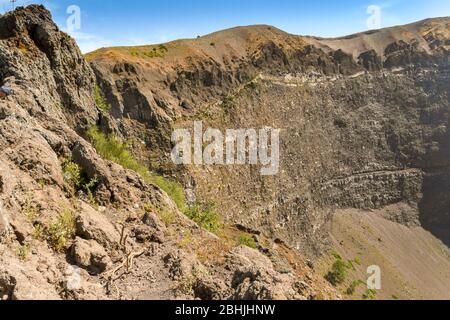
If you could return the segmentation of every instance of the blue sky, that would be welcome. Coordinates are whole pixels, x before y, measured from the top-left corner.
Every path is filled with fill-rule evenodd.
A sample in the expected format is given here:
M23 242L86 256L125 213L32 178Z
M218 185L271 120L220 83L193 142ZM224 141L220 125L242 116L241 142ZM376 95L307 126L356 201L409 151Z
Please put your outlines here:
M450 16L450 0L444 0L239 0L133 0L129 1L109 0L17 0L19 4L43 3L52 11L55 21L64 31L69 31L79 44L83 52L88 52L100 47L123 45L134 45L159 43L182 38L190 38L238 25L269 24L294 34L332 37L345 35L369 29L372 25L383 27L408 23L430 17ZM66 11L72 4L80 7L81 29L67 30L67 19L72 15ZM8 0L0 0L0 11L9 9ZM367 9L372 5L376 5L381 10L375 12ZM367 20L375 17L381 17L376 20Z

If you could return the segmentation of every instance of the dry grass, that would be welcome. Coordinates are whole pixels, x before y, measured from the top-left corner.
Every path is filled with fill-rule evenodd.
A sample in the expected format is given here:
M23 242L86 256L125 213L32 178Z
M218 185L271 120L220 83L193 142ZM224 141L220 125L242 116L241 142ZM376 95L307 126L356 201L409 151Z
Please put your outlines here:
M75 234L75 215L70 209L65 209L54 223L52 223L47 231L48 241L52 249L56 252L63 252L69 247L70 241L74 238Z

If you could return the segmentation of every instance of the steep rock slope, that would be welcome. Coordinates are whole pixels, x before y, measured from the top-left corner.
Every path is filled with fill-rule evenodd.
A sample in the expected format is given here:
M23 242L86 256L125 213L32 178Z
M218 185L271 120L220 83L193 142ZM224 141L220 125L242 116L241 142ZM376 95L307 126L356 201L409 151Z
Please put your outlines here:
M350 270L348 275L343 284L338 287L345 292L353 282L363 279L363 283L368 277L367 268L376 265L381 268L381 290L377 290L376 299L425 299L448 300L450 296L448 286L450 275L450 252L441 242L421 227L413 226L408 227L401 224L390 221L383 217L386 211L400 212L405 210L394 205L387 209L371 212L363 212L353 209L340 210L333 218L331 232L333 246L344 258L349 260L358 259L359 264L354 264L354 269ZM317 262L317 269L325 273L329 272L330 266L337 260L331 255L326 255ZM345 296L349 299L361 299L368 289L362 283L357 286L355 292Z
M87 55L114 106L112 113L115 118L146 125L150 132L144 141L148 146L142 150L151 159L154 138L151 132L159 127L182 126L185 119L201 119L220 127L254 127L269 125L283 129L285 135L282 167L289 176L275 179L283 184L291 178L298 180L330 205L377 207L396 201L407 200L418 203L423 170L430 174L424 178L429 179L448 166L448 48L448 18L424 21L406 26L359 34L340 39L321 39L293 36L269 26L257 26L231 29L193 40L182 40L159 46L103 49ZM363 200L350 195L347 200L342 186L354 187L353 178L370 185L364 189L373 189L377 187L373 180L381 175L380 180L393 184L388 190L380 183L378 187L384 193L394 192L398 194L367 194ZM406 180L412 184L409 194L401 194L397 180ZM298 184L294 183L286 190L282 190L274 196L292 194L296 198ZM160 132L159 139L167 141L159 149L170 146L168 132ZM432 215L424 208L423 222L432 225ZM319 194L317 190L330 193L335 199ZM449 225L444 215L441 226ZM129 135L132 130L123 129L122 134ZM234 181L233 187L242 182Z
M11 87L15 93L0 102L0 248L0 299L155 299L192 298L211 299L223 298L248 299L288 299L337 298L338 294L308 267L305 259L299 256L292 265L284 257L291 252L279 244L267 249L285 265L282 273L278 266L257 250L228 243L205 231L182 215L172 200L156 186L147 182L139 175L99 156L87 139L86 130L97 124L115 127L121 125L95 106L95 74L82 56L73 39L59 31L45 7L32 5L0 16L0 83Z
M290 35L270 26L239 27L190 40L181 40L158 46L107 48L86 55L113 107L112 115L119 124L115 133L142 142L134 146L136 153L151 166L169 174L175 174L184 184L193 201L197 198L212 200L219 205L221 215L229 222L265 235L274 241L280 241L312 256L318 256L328 247L330 224L337 209L355 208L364 212L375 210L385 218L408 227L422 227L449 246L448 176L450 156L449 133L449 17L422 21L410 25L372 31L336 39L323 39ZM205 127L225 129L274 127L281 129L281 170L276 177L261 177L258 168L250 166L199 166L173 167L168 156L171 148L170 135L173 128L192 128L192 120L203 120ZM445 259L446 247L439 241ZM389 210L394 205L402 210Z

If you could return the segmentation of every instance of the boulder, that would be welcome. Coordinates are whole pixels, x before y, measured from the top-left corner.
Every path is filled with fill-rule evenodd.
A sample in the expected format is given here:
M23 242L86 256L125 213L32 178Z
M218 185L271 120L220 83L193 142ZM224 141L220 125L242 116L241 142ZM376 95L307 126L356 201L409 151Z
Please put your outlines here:
M77 237L72 247L72 256L77 265L78 266L85 269L94 274L99 274L103 272L107 269L112 266L112 262L110 258L104 248L94 240L85 240Z
M182 279L203 273L205 270L204 266L199 262L195 256L189 255L180 250L173 250L163 258L166 267L169 271L170 277L174 280L182 280Z
M119 243L120 239L120 234L109 220L102 214L98 212L88 205L83 203L82 202L82 207L76 218L76 235L84 239L91 240L95 240L106 248L111 248L115 245Z
M209 277L205 277L203 278L199 278L194 285L194 293L195 297L204 300L222 300L226 299L229 295L229 291L230 291L228 287L223 280L215 278Z
M270 259L263 255L258 251L245 246L239 246L231 251L227 256L227 268L234 272L231 285L234 290L232 299L239 300L282 300L298 298L300 294L294 289L295 281L295 277L292 273L282 274L276 272Z
M135 238L140 242L149 242L163 243L165 238L164 233L156 229L150 227L146 225L140 225L135 227L134 227L133 231L134 231Z
M142 222L146 225L152 228L160 231L164 231L166 228L163 222L153 213L146 212L143 217Z
M2 261L2 265L0 265L0 300L61 300L55 289L39 272L34 269L20 266L19 261L12 259L6 261Z
M90 300L107 299L103 286L99 283L95 283L91 281L89 273L85 270L74 266L68 266L65 271L64 275L64 279L62 285L65 291L65 299L84 300Z

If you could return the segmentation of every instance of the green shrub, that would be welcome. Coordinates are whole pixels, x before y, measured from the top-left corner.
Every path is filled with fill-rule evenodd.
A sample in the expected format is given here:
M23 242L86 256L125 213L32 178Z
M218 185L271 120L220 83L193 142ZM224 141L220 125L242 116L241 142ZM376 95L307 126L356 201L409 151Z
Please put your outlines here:
M44 238L45 231L44 227L40 224L35 224L33 228L33 237L37 240L43 240Z
M177 217L176 213L170 210L164 209L160 210L158 210L157 213L158 217L164 222L166 226L170 226L171 225L175 222Z
M342 260L342 257L335 251L334 251L330 254L337 260Z
M194 243L195 238L190 230L186 231L188 232L185 232L182 240L178 242L178 246L181 248L186 248L190 246Z
M98 184L98 178L99 177L95 176L89 182L83 183L82 188L87 194L90 202L93 205L97 205L97 203L94 195L94 191L96 188Z
M139 55L139 51L135 48L131 48L130 47L129 52L132 56L138 57Z
M332 269L326 276L326 278L333 286L337 286L341 284L345 281L347 273L348 265L342 260L339 259L333 264Z
M72 193L75 193L81 187L82 181L82 171L79 165L71 161L68 161L63 164L63 175L65 183L67 184Z
M175 203L180 210L180 211L185 212L187 208L186 203L185 195L183 187L178 183L165 178L165 177L152 174L150 177L149 181L157 186L168 194Z
M171 210L169 210L165 208L156 208L153 204L149 203L145 203L143 207L144 208L144 212L148 213L155 212L158 216L165 224L167 226L169 226L174 223L177 217L176 213Z
M336 253L333 253L333 257L334 256L336 260L332 267L331 271L324 277L334 286L337 286L341 284L345 281L347 275L347 271L350 269L354 269L353 261L352 260L344 261L340 255Z
M168 51L168 48L164 45L160 45L156 47L132 47L128 48L128 50L129 54L135 57L150 58L163 58Z
M377 295L377 290L373 289L367 289L367 290L363 295L363 299L368 300L375 300Z
M106 100L102 91L102 90L99 85L96 85L94 92L95 101L97 108L103 112L107 112L110 110L110 106Z
M64 252L67 248L70 241L74 238L75 234L75 216L73 212L67 209L63 211L63 212L57 220L57 221L50 225L48 232L48 240L50 245L54 251L59 252Z
M145 51L141 54L144 54L142 55L148 58L161 58L165 55L164 54L156 50L158 49L154 48L150 51Z
M168 52L168 48L163 44L162 44L158 46L159 51L164 52L162 53L166 53Z
M255 249L257 248L257 244L254 239L250 235L246 234L241 234L238 239L238 245L242 245Z
M20 260L23 261L27 260L28 257L31 252L31 248L30 244L25 244L23 245L19 245L16 250L16 253Z
M118 164L127 169L133 170L139 174L145 179L150 179L150 174L146 167L142 165L133 157L129 151L129 146L120 139L116 137L112 136L107 136L100 131L97 127L93 127L86 131L92 143L100 156L105 159L112 161Z
M357 287L365 283L361 280L356 280L351 283L346 292L346 294L351 296L352 294L353 296L356 291Z
M207 203L203 204L197 203L192 207L188 209L185 213L187 217L188 217L193 221L197 223L202 227L210 232L215 233L219 232L220 224L220 219L219 215L215 211L215 204L211 203Z
M353 260L349 260L345 261L337 252L333 251L331 254L336 260L331 269L325 277L333 286L337 286L344 283L347 275L347 271L351 269L355 270L354 264L358 265L362 264L359 257ZM358 284L356 280L349 288L349 292L354 291L359 283Z
M94 191L97 186L98 182L98 178L96 176L88 181L86 177L83 174L81 167L77 164L71 161L66 161L63 165L63 172L64 180L72 196L76 196L75 195L77 191L82 190L86 192L89 198L90 203L94 205L96 203L94 195Z
M26 199L24 204L22 206L21 210L23 215L27 218L29 222L34 223L38 217L39 215L39 209L36 204L32 201L32 195L28 195Z

